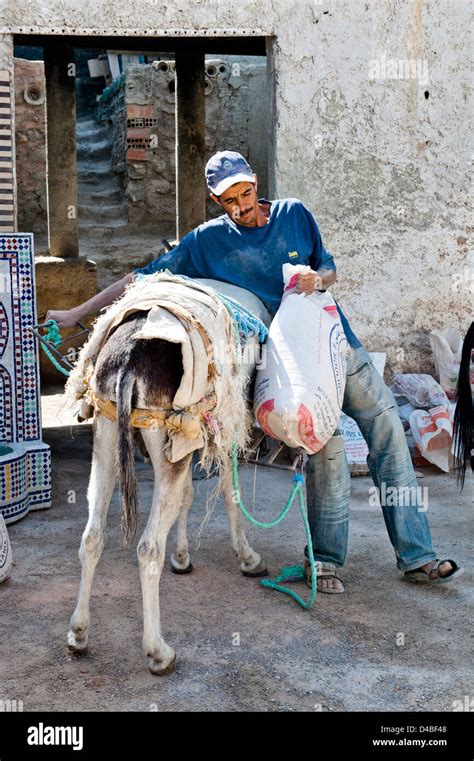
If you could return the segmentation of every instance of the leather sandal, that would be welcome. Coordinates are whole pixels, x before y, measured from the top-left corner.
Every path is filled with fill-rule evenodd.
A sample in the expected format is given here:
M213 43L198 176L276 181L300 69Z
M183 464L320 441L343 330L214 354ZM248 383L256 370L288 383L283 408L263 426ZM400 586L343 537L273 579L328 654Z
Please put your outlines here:
M322 593L333 594L342 594L344 591L344 587L341 579L336 574L335 570L325 569L323 567L321 573L316 573L317 581L317 591ZM342 589L335 589L328 587L321 587L319 581L319 580L336 578L342 586ZM306 585L312 589L311 568L309 561L305 559L304 563L305 581Z
M454 560L450 559L437 559L429 571L424 570L421 568L416 569L404 573L404 579L407 581L417 581L432 585L442 584L450 582L459 577L464 573L464 568L458 566ZM452 568L447 574L441 575L440 566L447 562L451 563ZM437 575L432 575L434 571L438 571Z

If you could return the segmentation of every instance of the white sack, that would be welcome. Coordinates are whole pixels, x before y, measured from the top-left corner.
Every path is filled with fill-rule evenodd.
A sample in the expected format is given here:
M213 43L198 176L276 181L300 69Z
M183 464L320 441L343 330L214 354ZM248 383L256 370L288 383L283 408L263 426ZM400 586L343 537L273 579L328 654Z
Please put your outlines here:
M435 330L430 333L430 340L436 372L441 386L451 400L455 399L457 383L461 359L463 341L461 333L457 328L451 327L443 330Z
M257 369L254 397L254 410L257 421L266 434L295 448L302 447L309 455L319 451L331 437L338 425L344 393L348 344L334 299L328 292L308 295L295 293L297 274L310 271L310 266L283 264L283 277L285 289L280 307L271 324L262 362L262 366Z

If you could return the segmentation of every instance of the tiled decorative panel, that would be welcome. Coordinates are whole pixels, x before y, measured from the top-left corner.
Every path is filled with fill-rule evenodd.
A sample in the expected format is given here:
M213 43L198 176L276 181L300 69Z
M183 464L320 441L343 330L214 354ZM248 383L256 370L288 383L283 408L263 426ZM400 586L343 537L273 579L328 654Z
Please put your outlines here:
M34 262L32 240L32 235L0 236L0 379L0 389L3 384L4 405L0 419L0 441L32 441L40 439L39 381L38 350L36 339L28 328L36 323L36 310L34 284ZM11 428L7 433L4 422L11 418ZM16 407L15 414L11 415L14 406Z
M10 75L8 71L0 71L0 233L11 232L15 229L13 175L12 134L12 110Z
M29 234L0 236L0 507L7 523L22 517L28 510L49 507L51 502L50 469L50 456L49 447L41 442L40 396L38 348L36 339L29 329L36 321L35 282L34 273L33 236Z

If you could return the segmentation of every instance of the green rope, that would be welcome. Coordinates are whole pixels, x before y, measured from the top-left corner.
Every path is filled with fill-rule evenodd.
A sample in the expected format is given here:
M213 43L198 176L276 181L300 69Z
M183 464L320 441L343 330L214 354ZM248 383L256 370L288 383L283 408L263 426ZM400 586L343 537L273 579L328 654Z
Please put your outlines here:
M63 340L59 330L58 323L54 320L50 320L44 324L44 327L48 327L47 333L43 336L44 340L51 342L54 346L59 346L62 344Z
M41 337L40 344L44 352L56 369L67 377L69 376L70 372L63 367L49 349L46 342L50 342L53 346L60 346L63 342L57 322L54 320L50 320L43 325L48 328L46 334Z
M290 596L305 609L310 609L313 605L316 597L317 583L314 557L311 537L303 493L304 476L296 473L293 478L295 485L285 506L278 516L274 520L267 522L260 521L250 514L243 503L241 497L238 478L238 469L237 448L234 442L231 449L233 486L236 501L244 516L254 525L260 528L271 528L275 526L283 519L290 509L296 495L299 497L299 504L305 530L311 568L311 593L308 601L303 600L297 593L287 587L280 586L281 581L298 581L304 579L304 569L302 565L284 567L276 579L264 579L259 582L261 586L274 589Z

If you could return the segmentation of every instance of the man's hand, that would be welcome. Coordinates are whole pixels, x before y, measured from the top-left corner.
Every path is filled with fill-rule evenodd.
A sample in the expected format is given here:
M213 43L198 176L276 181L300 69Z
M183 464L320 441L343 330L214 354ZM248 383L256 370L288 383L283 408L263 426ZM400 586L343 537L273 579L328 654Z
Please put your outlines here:
M296 293L304 293L307 295L312 294L316 288L322 288L322 280L320 276L314 271L310 271L309 273L299 275L296 287Z
M57 323L59 328L67 328L72 327L77 323L78 318L74 309L69 310L50 310L46 313L45 322L49 320L55 320Z
M45 321L52 319L57 322L59 328L66 328L73 327L78 320L83 321L90 315L96 314L103 308L110 305L124 294L126 286L135 281L135 273L133 272L126 275L120 280L109 286L104 290L92 297L87 301L69 310L49 310L46 315Z
M312 270L308 273L299 275L295 291L298 293L304 293L308 295L312 293L316 290L325 290L335 283L337 278L335 271L323 268L317 271Z

